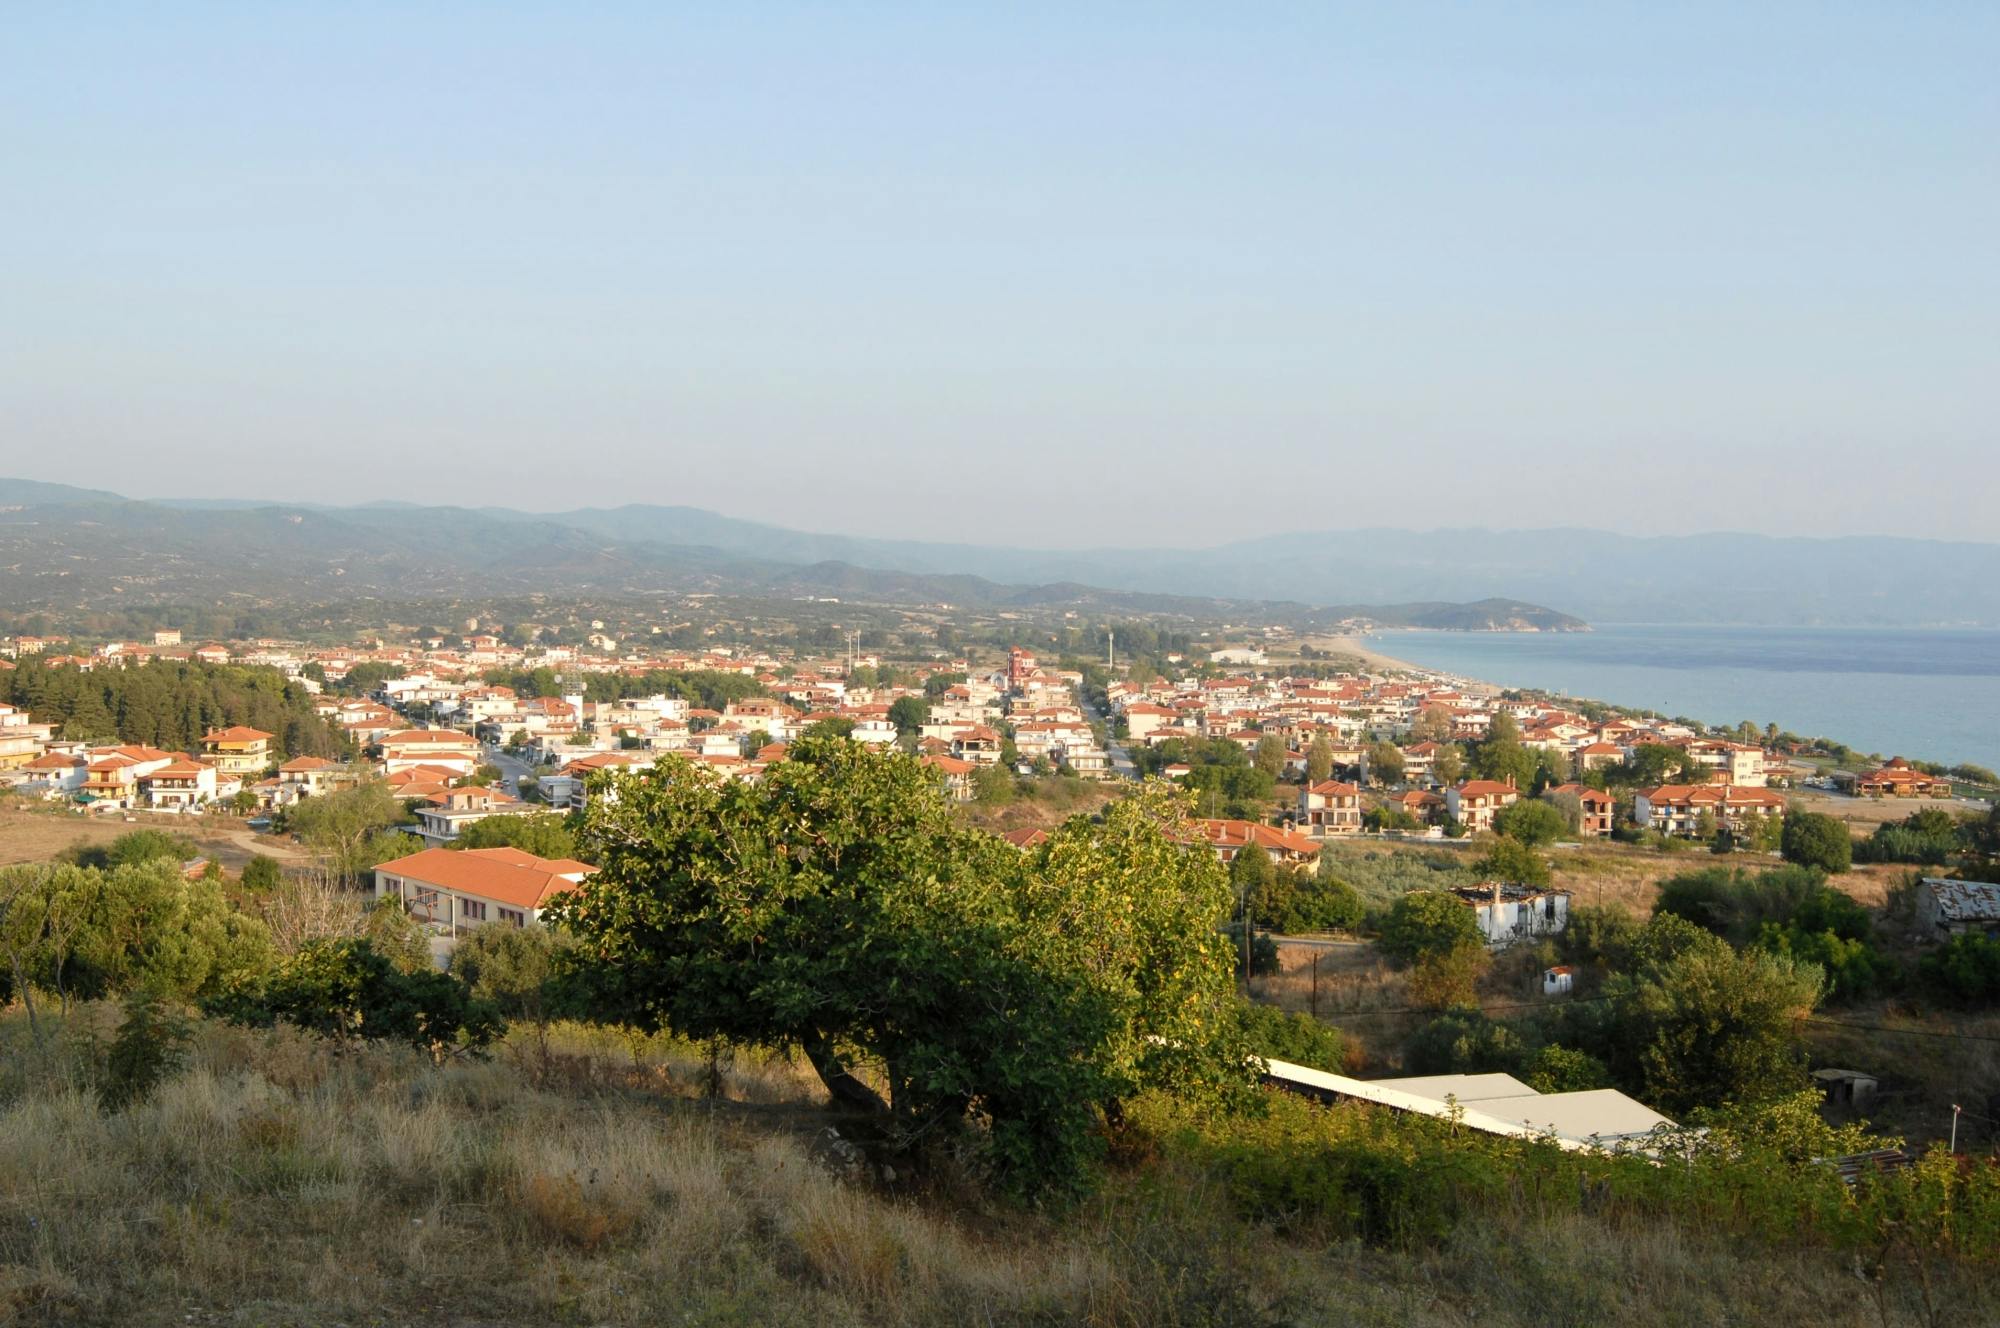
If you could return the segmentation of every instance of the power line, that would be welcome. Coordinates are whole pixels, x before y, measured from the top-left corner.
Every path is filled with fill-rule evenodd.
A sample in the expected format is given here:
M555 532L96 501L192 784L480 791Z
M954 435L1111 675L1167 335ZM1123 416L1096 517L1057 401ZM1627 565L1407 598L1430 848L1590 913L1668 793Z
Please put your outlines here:
M1995 1043L2000 1043L2000 1036L1913 1028L1900 1028L1886 1025L1870 1024L1812 1016L1807 1016L1805 1022L1815 1024L1836 1026L1868 1031L1956 1040Z
M1324 1022L1336 1022L1345 1018L1360 1018L1393 1015L1418 1014L1440 1016L1451 1013L1485 1013L1495 1011L1530 1010L1551 1010L1561 1006L1604 1002L1615 998L1607 996L1592 997L1573 997L1558 1001L1510 1003L1458 1010L1416 1007L1409 1007L1333 1013L1321 1017Z
M1802 1022L1869 1031L1966 1041L2000 1043L2000 1036L1890 1026L1808 1016ZM1524 1010L1553 1010L1563 1006L1605 1002L1616 998L1608 996L1574 997L1559 1001L1514 1003L1484 1006L1459 1012L1480 1014ZM1428 1015L1436 1017L1455 1012L1451 1010L1419 1007L1401 1007L1376 1010L1333 1012L1320 1016L1321 1022L1336 1023L1346 1020L1397 1015Z

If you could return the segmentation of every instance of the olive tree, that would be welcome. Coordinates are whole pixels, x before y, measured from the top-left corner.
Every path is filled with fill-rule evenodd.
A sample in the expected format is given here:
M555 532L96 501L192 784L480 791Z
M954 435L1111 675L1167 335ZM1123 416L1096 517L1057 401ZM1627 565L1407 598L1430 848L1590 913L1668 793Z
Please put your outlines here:
M575 939L573 971L597 1017L686 1035L800 1048L840 1106L882 1117L903 1140L978 1119L1001 1171L1026 1188L1076 1182L1124 1099L1147 1086L1223 1092L1248 1074L1228 1045L1229 953L1215 930L1231 899L1228 884L1176 794L1153 789L1110 808L1100 823L1073 818L1032 856L958 821L935 774L915 759L827 735L807 735L757 784L726 780L681 757L611 778L617 797L593 799L579 844L601 869L555 900L547 916Z

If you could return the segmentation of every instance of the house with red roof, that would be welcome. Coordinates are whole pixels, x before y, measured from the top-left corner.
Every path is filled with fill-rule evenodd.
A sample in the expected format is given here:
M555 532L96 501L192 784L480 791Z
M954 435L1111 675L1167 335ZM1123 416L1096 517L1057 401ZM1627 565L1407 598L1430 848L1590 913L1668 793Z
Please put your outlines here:
M218 771L241 776L260 776L271 766L274 756L271 746L275 734L239 725L211 731L200 739L205 756Z
M1611 794L1580 783L1570 782L1551 788L1547 793L1552 799L1558 796L1576 798L1580 808L1579 834L1588 837L1607 837L1614 827L1615 801Z
M418 834L430 844L442 846L455 842L467 826L492 816L522 814L533 809L502 790L474 786L447 789L426 797L414 808L418 821Z
M278 768L277 783L280 790L276 799L286 806L304 797L317 796L338 787L358 782L358 774L343 764L322 757L302 756L282 763Z
M470 776L480 764L480 751L477 741L469 735L452 729L408 729L384 734L377 744L384 773L391 774L420 765L439 767L453 771L461 778Z
M556 895L571 889L595 868L571 859L546 859L512 848L457 850L434 847L380 864L374 873L374 891L377 899L396 898L421 923L449 941L478 926L495 922L521 926L539 920L543 910Z
M1638 826L1669 835L1692 836L1699 834L1706 814L1717 827L1739 832L1753 817L1783 816L1787 805L1783 795L1767 788L1752 788L1723 784L1672 784L1638 791L1634 798L1634 821Z
M1880 798L1891 797L1925 797L1948 798L1954 795L1949 778L1928 775L1915 769L1903 758L1897 757L1879 769L1857 776L1850 777L1853 790L1857 796Z
M183 757L152 770L138 779L138 789L145 806L158 810L186 812L216 800L218 796L218 771L215 766ZM230 782L233 787L240 787L240 779L231 775Z
M1304 835L1245 820L1203 818L1192 823L1215 851L1219 860L1227 865L1242 851L1264 851L1274 864L1299 863L1315 858L1320 849L1320 843Z
M945 755L926 755L921 758L924 764L939 772L944 780L947 792L956 801L964 802L971 801L974 795L974 778L979 768L975 763Z
M1322 840L1328 837L1358 834L1362 828L1361 792L1357 786L1342 781L1326 780L1304 785L1299 791L1296 823L1303 834L1314 840Z
M1445 796L1448 815L1470 831L1491 831L1495 815L1501 810L1519 800L1518 790L1513 783L1474 779L1465 781L1447 790Z

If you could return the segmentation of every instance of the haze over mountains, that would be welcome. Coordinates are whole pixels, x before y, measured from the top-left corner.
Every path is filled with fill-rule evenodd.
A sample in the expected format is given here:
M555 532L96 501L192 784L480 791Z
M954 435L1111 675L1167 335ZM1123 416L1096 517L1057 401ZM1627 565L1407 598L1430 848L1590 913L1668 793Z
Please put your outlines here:
M1133 612L1187 610L1199 601L1282 602L1331 612L1374 605L1383 625L1565 628L1572 620L1859 626L2000 625L2000 545L1867 537L1818 540L1738 534L1638 538L1600 531L1358 530L1287 533L1208 548L1050 550L868 538L791 530L688 507L639 505L545 513L384 503L355 507L206 500L133 501L105 491L0 479L0 591L19 602L54 602L62 596L210 594L431 595L569 588L616 594L702 588L743 593L840 595L982 604L1078 602Z

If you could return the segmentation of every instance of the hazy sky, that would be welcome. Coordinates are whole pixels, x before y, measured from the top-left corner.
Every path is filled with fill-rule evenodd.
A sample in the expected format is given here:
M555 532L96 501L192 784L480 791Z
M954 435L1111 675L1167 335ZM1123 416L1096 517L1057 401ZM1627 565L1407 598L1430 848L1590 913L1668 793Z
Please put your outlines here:
M2000 3L1611 4L1297 5L14 5L0 45L0 473L108 487L140 496L398 497L543 508L645 501L692 504L814 529L1058 544L1204 542L1272 529L1455 523L2000 536Z

